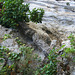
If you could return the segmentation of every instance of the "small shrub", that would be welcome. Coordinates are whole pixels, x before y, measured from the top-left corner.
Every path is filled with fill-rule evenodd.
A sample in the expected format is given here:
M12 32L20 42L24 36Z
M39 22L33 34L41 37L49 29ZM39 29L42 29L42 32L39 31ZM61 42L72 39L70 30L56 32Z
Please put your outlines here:
M63 54L60 56L65 57L69 57L70 58L69 54L75 54L75 36L71 34L68 38L69 38L71 43L71 47L69 48L65 48ZM75 61L75 55L73 58L73 61ZM72 59L72 58L71 57L71 59Z
M18 26L19 25L18 22L24 22L22 21L29 22L29 20L33 20L31 21L36 22L41 22L42 21L43 13L44 15L44 10L42 9L33 9L32 13L29 9L29 4L23 5L22 2L23 4L23 0L5 0L3 4L2 13L2 18L1 16L2 24L3 25L6 27L13 27L13 28ZM29 19L29 16L27 15L31 15L30 19Z
M0 63L2 63L4 62L4 66L3 64L1 71L0 69L0 75L10 75L10 74L12 70L12 69L16 67L14 64L10 65L7 64L7 60L8 60L10 54L11 54L8 48L4 47L5 46L1 47L0 45L0 58L2 58L0 61ZM2 60L5 59L5 61ZM14 57L15 57L15 56L14 55ZM0 65L1 67L1 64Z
M70 3L68 2L65 4L70 6Z
M30 21L28 19L27 12L29 9L29 4L23 5L22 2L23 4L23 0L5 0L3 4L2 15L3 13L2 20L3 22L2 23L4 26L9 27L13 27L17 26L17 24L20 20L20 22L24 20L27 21L25 22Z
M12 52L7 48L3 46L4 47L0 46L0 56L1 60L0 58L0 63L2 63L4 62L4 66L3 64L1 71L0 69L0 75L9 75L14 72L14 73L18 74L16 73L20 73L22 75L26 75L24 74L29 75L32 73L32 75L35 75L34 72L36 69L34 69L32 65L36 63L33 62L37 62L35 61L40 62L40 57L39 59L38 55L33 54L33 50L35 50L29 47L26 47L25 44L21 43L22 42L17 39L19 38L16 38L16 41L18 41L20 48L19 47L20 53L16 53ZM4 35L7 36L3 38L7 39L8 37L8 35ZM7 63L9 63L8 59L9 61L10 59L11 63L10 61L11 65ZM1 67L1 64L0 65Z
M5 34L3 40L5 40L9 38L10 38L12 37L8 34Z
M44 10L42 9L38 9L34 8L30 13L30 20L33 22L38 22L38 23L42 22L42 18L44 14Z
M50 63L44 64L44 65L38 72L37 70L35 75L56 75L57 73L57 62L58 62L56 58L57 58L58 54L56 52L54 48L53 50L51 50L49 55L48 58L48 62Z

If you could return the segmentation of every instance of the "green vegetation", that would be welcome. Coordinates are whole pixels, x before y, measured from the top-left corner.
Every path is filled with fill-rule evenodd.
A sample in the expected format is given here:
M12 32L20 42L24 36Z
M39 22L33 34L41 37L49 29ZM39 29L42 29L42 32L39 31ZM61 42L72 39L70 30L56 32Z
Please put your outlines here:
M22 75L26 75L24 74L29 75L31 73L34 75L34 73L36 69L34 69L31 67L34 63L34 62L38 61L36 62L40 62L40 58L37 56L39 55L33 54L33 50L35 50L29 47L25 46L26 45L22 43L21 40L20 41L17 37L16 40L18 43L20 47L19 50L21 52L17 53L11 52L9 49L3 46L0 46L0 63L4 63L4 65L3 65L1 70L0 71L0 75L10 75L20 73ZM11 38L9 36L11 35L5 34L4 39L5 37L4 41L5 40L8 38ZM10 63L12 64L10 66L9 62ZM10 60L11 62L8 61Z
M10 38L12 37L8 34L5 34L3 40L5 40L9 38Z
M33 75L39 75L37 74L42 75L42 74L45 75L56 75L57 71L57 60L56 59L58 55L57 54L55 50L56 49L51 50L49 55L48 58L48 62L50 63L44 64L44 65L41 69L41 66L39 70L35 69L37 70L35 70L32 69L31 66L33 62L33 61L38 60L39 61L40 60L36 55L32 55L32 51L34 50L29 47L21 46L20 49L21 52L19 54L11 52L10 52L8 48L2 47L0 45L0 55L1 53L0 58L6 58L4 56L5 53L6 57L9 57L7 58L13 62L13 64L11 65L6 64L2 69L0 72L1 75L3 74L6 75L10 75L12 72L17 73L18 72L22 74L20 75L26 75L24 74L28 75L32 72ZM3 60L1 59L0 62L3 63ZM35 73L34 71L35 71L37 72Z
M44 14L44 10L42 9L33 9L33 11L30 11L29 8L29 4L23 5L22 2L23 4L23 0L5 0L3 4L2 11L2 15L1 19L2 21L2 25L4 25L6 27L13 27L13 28L19 25L18 23L21 22L25 21L23 22L29 22L30 20L34 22L41 22L42 20L42 18ZM30 14L30 18L29 16Z
M12 74L10 75L20 73L22 75L30 75L32 72L32 75L56 75L57 73L57 64L59 61L58 62L57 58L59 55L58 54L58 50L53 49L51 50L50 51L48 58L47 63L43 63L43 65L39 66L41 65L37 66L37 65L33 67L35 68L31 67L36 63L39 63L40 61L40 57L39 59L38 55L33 54L33 50L35 50L29 47L25 46L26 45L22 43L21 40L20 41L18 37L14 40L16 40L20 47L19 49L20 51L21 52L17 53L12 52L7 48L3 46L2 48L0 45L0 63L3 63L4 61L4 65L3 65L1 70L0 71L0 75L8 75ZM75 53L75 41L74 43L75 39L74 35L70 35L68 38L70 39L71 43L71 48L65 48L62 55L61 55L63 59L65 57L66 58L71 56L67 56L71 53ZM4 39L5 37L5 41L7 38L11 38L9 36L11 35L5 34ZM9 60L13 63L10 65L6 62ZM66 45L63 45L60 49L64 47ZM72 59L75 61L75 58Z
M29 48L31 47L21 46L20 49L21 52L17 54L18 53L11 52L8 48L4 47L1 47L0 45L0 56L1 60L0 58L0 63L4 63L3 62L7 64L5 65L4 65L0 71L0 75L10 75L12 72L17 73L21 73L21 75L26 75L24 74L29 75L29 74L31 71L33 75L34 71L32 67L31 69L31 66L33 62L33 61L38 60L39 62L39 58L35 55L32 54L33 50L34 49ZM14 63L10 65L8 64L7 63L8 60L12 60L10 61ZM5 56L6 57L8 58L6 62L6 60ZM5 62L4 60L5 58ZM17 65L17 63L18 63L18 64ZM1 65L0 64L0 66L1 66Z
M0 0L0 2L3 2L5 0Z
M44 10L42 9L38 9L34 8L31 12L30 10L30 16L31 14L30 19L33 23L34 22L39 22L37 23L42 22L42 18L44 14Z
M2 48L0 45L0 58L3 58L3 59L1 59L0 62L1 63L5 62L4 63L4 64L1 70L0 71L0 75L10 75L10 74L16 67L16 61L18 61L19 59L19 54L15 53L10 53L9 49L3 46ZM7 60L9 59L13 59L10 61L15 61L12 65L7 64ZM4 59L5 60L4 62L3 60ZM0 66L1 66L1 65L0 64Z
M70 3L68 2L65 4L70 6Z
M36 75L56 75L57 73L57 62L61 62L57 60L57 58L59 55L58 51L63 48L64 47L66 46L64 45L60 47L60 49L56 50L55 49L51 50L49 55L48 58L48 63L44 64L45 65L41 68L40 66L40 68L37 72L36 70ZM62 58L66 58L67 59L69 58L74 61L72 62L75 62L75 56L72 57L70 57L70 53L72 56L74 54L75 55L75 36L71 34L68 38L69 38L71 43L71 47L70 48L66 48L63 50L63 54L61 56ZM62 63L63 63L63 62L62 61Z
M66 48L65 47L64 52L61 56L63 57L70 58L70 54L75 54L75 36L71 34L68 38L69 38L71 43L71 47L70 48ZM75 57L73 57L73 61L75 61ZM72 59L72 58L71 57L71 59Z
M57 54L55 49L52 49L49 54L48 59L48 63L44 64L45 65L41 68L39 69L41 70L36 71L36 75L56 75L57 73L57 62L58 62L56 58L57 58L58 54Z
M33 54L31 53L33 53L33 49L29 47L26 47L25 44L22 44L21 40L20 40L17 38L16 37L17 42L19 45L20 47L21 45L20 49L20 53L16 54L18 53L11 52L8 48L0 46L0 63L3 63L4 61L4 65L3 65L1 70L0 71L0 75L13 75L13 73L15 74L20 73L22 75L26 75L24 74L28 75L32 73L34 75L34 70L35 70L37 69L32 70L34 69L30 66L32 66L31 63L32 65L34 60L34 62L36 61L40 61L40 59L37 55ZM37 23L42 22L42 18L44 14L44 10L42 9L36 9L34 8L31 12L29 9L29 4L23 5L22 2L23 4L23 0L1 0L0 2L2 3L3 1L3 7L2 5L1 9L0 24L6 27L10 27L14 28L18 26L19 24L19 22L30 22L28 21L39 22ZM9 34L5 34L3 41L4 40L5 40L9 38L11 38ZM14 63L11 64L10 66L7 62L9 61L9 60Z

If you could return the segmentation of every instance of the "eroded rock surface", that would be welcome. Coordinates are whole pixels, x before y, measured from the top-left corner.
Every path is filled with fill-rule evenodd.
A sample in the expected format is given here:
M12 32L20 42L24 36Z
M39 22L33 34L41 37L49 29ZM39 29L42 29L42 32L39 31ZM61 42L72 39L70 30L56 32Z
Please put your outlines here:
M14 37L13 39L13 34L10 33L12 33L12 29L9 29L4 27L0 25L0 44L1 46L5 46L6 48L10 48L8 49L17 53L19 53L19 48L17 42L16 42ZM9 35L8 34L12 37L5 39L7 40L3 40L3 39L5 35L5 34Z

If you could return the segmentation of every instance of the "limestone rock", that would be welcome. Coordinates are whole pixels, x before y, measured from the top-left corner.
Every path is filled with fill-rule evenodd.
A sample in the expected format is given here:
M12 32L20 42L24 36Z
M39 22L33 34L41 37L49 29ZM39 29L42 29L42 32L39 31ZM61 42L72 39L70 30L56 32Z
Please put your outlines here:
M71 43L70 40L65 40L67 41L64 41L60 44L65 45L66 48L70 48L71 47Z
M33 40L34 44L38 47L39 50L43 51L43 52L47 57L47 54L49 54L50 47L47 43L46 44L44 40L37 38L39 37L34 34L33 36Z
M9 50L13 51L17 53L21 52L19 50L19 48L17 42L15 42L15 40L10 38L8 39L7 39L1 43L1 46L6 46L4 47L9 48Z
M50 45L50 49L53 49L56 45L57 40L52 40Z
M12 31L12 29L9 29L4 27L0 25L0 38L4 38L2 37L6 34L10 34Z

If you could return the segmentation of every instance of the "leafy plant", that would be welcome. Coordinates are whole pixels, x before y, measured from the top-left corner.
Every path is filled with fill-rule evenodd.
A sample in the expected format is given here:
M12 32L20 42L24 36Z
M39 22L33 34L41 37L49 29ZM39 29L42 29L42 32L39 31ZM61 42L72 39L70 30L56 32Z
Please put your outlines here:
M30 15L30 20L33 22L39 22L37 23L42 22L42 18L44 14L44 10L42 9L38 9L34 8L30 13L31 17Z
M15 40L17 41L18 45L26 45L24 44L23 44L19 38L20 37L16 37Z
M56 53L55 49L54 49L50 51L50 53L48 57L48 62L50 63L44 64L44 66L38 71L40 72L36 71L36 75L56 75L57 73L57 62L58 62L56 58L57 58L58 54Z
M2 48L0 45L0 58L4 58L2 59L0 59L0 63L4 63L3 62L5 63L0 71L0 75L9 75L13 72L17 74L18 73L22 74L20 75L26 75L24 74L29 75L30 73L34 74L34 69L31 67L33 62L38 61L39 63L39 59L38 56L37 56L33 54L32 54L34 49L33 49L29 47L24 46L24 43L22 47L22 44L20 48L20 53L16 53L12 52L7 48L3 46ZM12 63L13 62L10 66L7 62L9 59ZM2 60L5 59L5 61ZM17 63L18 63L18 64L17 65Z
M28 21L28 17L26 12L29 10L29 4L23 5L22 2L23 4L23 0L5 0L3 5L2 14L3 14L2 19L3 22L1 23L7 27L13 27L18 25L16 24L20 21L24 21L22 20Z
M2 68L0 71L0 75L9 75L13 72L11 71L15 71L14 70L15 65L14 67L15 64L10 65L12 66L7 65L3 67Z
M34 49L32 49L29 47L22 46L20 48L22 54L21 60L20 60L20 69L19 70L22 73L22 75L25 75L26 74L26 75L30 75L31 74L31 75L35 75L35 72L34 72L36 69L34 65L35 64L35 61L36 63L39 63L40 62L40 57L39 58L37 54L33 54L33 51ZM39 67L37 64L36 67ZM34 68L32 66L34 66ZM37 62L36 61L37 61ZM31 74L32 73L32 74Z
M44 15L44 10L42 9L35 9L37 10L33 9L32 13L29 9L29 4L23 5L22 2L23 4L23 0L5 0L3 4L2 13L3 16L1 18L2 22L2 26L3 25L7 27L13 27L13 28L18 26L19 25L18 22L24 22L22 21L29 22L29 16L27 15L31 15L30 20L32 20L34 22L41 22L42 21L43 13ZM30 12L30 13L29 14L29 12Z
M8 34L5 34L3 40L5 40L9 38L10 38L12 37Z
M65 4L70 6L70 3L68 2Z
M75 36L71 34L68 38L69 38L72 46L75 46Z
M75 36L71 34L68 38L69 38L71 43L71 47L69 48L65 48L63 54L60 56L65 57L70 57L69 54L75 54ZM73 56L74 62L75 60L75 59L74 60L75 56L74 58Z
M0 2L4 2L4 0L0 0Z
M30 69L30 65L32 62L32 51L34 50L29 47L22 46L21 45L20 50L22 54L21 61L20 62L21 66L20 64L20 69L19 69L21 73L29 75L27 74L30 72L28 72Z
M5 54L6 56L8 52L9 54L9 49L4 47L5 46L1 47L0 45L0 58L1 58L5 58ZM0 61L1 63L2 61L2 59Z
M4 62L4 65L2 66L2 69L0 70L0 75L5 75L5 74L9 74L8 70L9 71L8 65L6 65L6 58L7 58L7 56L9 54L10 51L9 50L8 48L5 47L4 46L2 47L0 46L0 57L1 59L0 59L0 63L3 63ZM0 64L1 67L1 64ZM5 59L5 60L4 60ZM4 66L5 65L5 66Z

